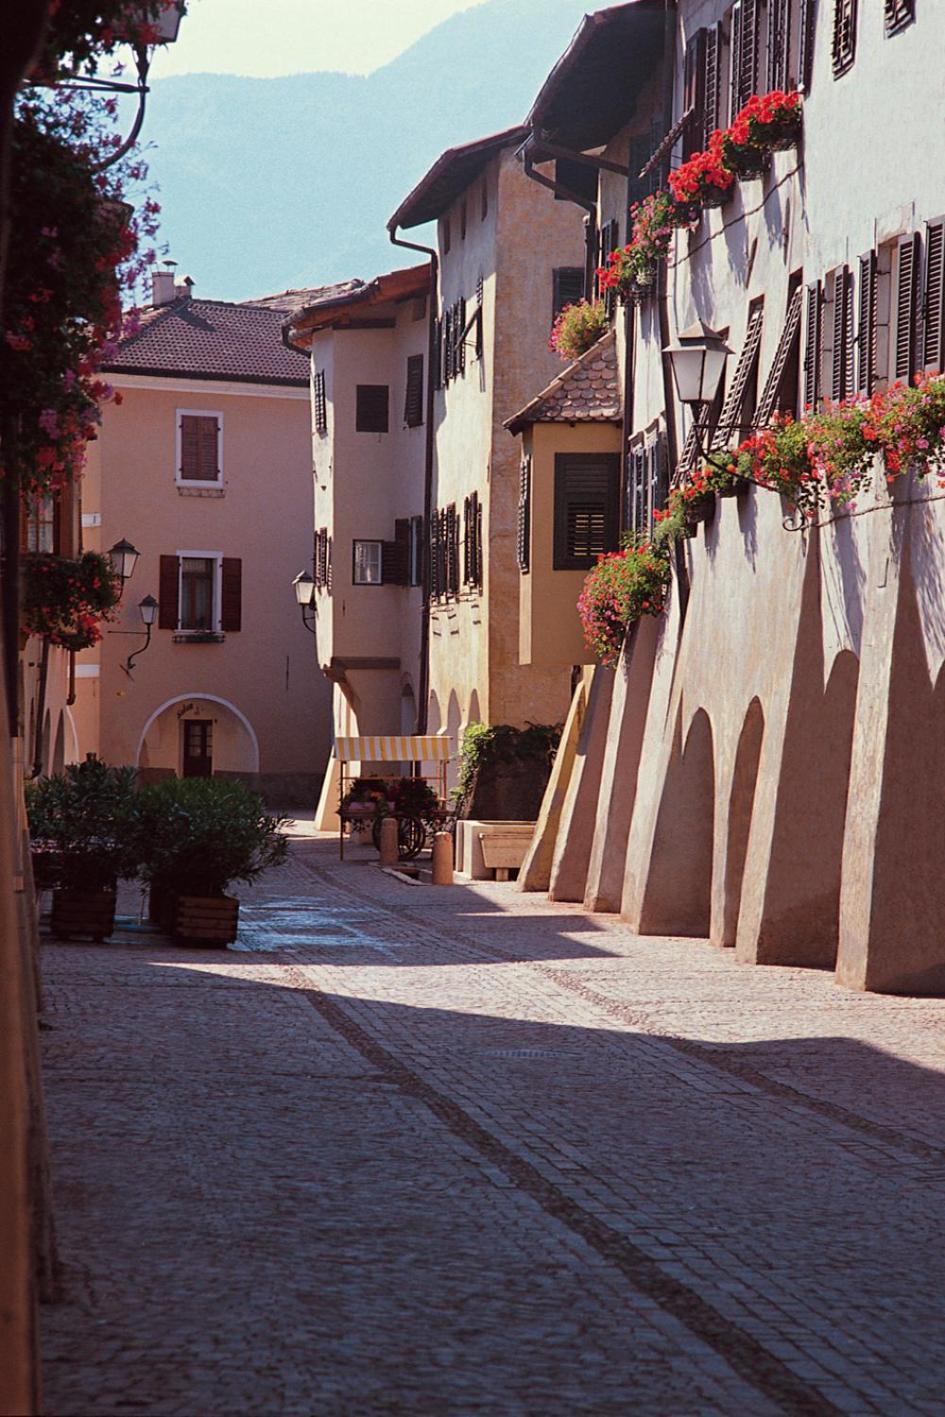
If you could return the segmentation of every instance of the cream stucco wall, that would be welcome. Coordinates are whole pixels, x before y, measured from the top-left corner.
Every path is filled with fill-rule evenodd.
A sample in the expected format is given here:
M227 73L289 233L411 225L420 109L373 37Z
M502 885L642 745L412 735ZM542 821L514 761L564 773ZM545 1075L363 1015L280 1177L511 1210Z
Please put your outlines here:
M180 771L180 721L188 717L212 718L214 770L252 774L272 795L304 801L314 793L325 765L330 741L329 692L316 667L313 638L303 627L291 590L292 576L311 563L311 462L308 400L306 389L120 375L113 378L123 397L122 406L106 405L99 441L91 446L83 506L86 545L103 549L125 536L142 552L133 577L126 586L120 615L100 645L79 657L79 719L90 724L97 699L101 754L107 761ZM216 644L175 643L171 630L154 627L151 644L128 676L123 666L128 654L145 640L137 604L146 593L159 597L159 557L183 552L215 554L242 559L242 628ZM180 489L175 482L176 417L178 408L217 412L223 415L223 492Z

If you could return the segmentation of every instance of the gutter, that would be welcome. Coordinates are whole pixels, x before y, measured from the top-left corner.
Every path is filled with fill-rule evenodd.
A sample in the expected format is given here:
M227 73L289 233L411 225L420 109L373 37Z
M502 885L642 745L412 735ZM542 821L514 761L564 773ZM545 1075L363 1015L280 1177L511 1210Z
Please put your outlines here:
M405 240L397 236L397 221L393 218L388 227L389 239L394 246L424 254L430 258L430 296L428 316L428 335L424 485L424 534L421 552L422 568L422 599L420 657L417 702L417 734L426 734L428 725L428 708L430 673L430 534L433 497L433 474L435 441L434 418L434 374L435 332L438 304L439 255L436 249Z

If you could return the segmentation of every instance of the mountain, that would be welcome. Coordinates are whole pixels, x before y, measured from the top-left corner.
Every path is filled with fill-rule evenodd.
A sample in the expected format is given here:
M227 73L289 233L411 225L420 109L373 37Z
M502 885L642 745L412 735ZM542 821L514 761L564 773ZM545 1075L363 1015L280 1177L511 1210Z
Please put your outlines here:
M550 67L566 47L585 10L586 0L491 0L442 23L388 65L366 77L312 72L272 79L193 74L154 81L145 127L147 156L162 206L162 234L181 273L193 276L197 296L239 300L292 287L320 285L357 276L364 278L411 263L414 257L389 245L385 221L443 149L501 129L522 120Z

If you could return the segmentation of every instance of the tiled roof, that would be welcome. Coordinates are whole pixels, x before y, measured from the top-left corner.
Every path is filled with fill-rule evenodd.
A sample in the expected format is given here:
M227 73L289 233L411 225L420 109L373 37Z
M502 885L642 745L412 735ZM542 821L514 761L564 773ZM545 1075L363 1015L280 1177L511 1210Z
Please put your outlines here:
M292 290L248 300L242 303L249 306L277 310L286 315L291 315L321 301L342 298L350 295L364 285L358 278L342 282L320 287Z
M245 382L307 385L309 372L308 359L282 344L282 326L286 307L257 303L240 304L181 297L171 303L150 308L143 313L139 330L123 339L117 357L105 367L107 371Z
M310 348L313 333L328 328L345 328L371 308L426 295L430 289L431 265L427 262L421 265L400 269L375 277L370 283L356 280L310 293L313 298L296 306L282 325L286 338L294 348Z
M523 408L503 424L511 433L518 434L527 424L555 422L620 422L622 417L622 403L619 380L615 333L610 331Z
M520 125L445 151L400 205L387 224L391 233L399 227L409 228L437 218L465 190L474 182L495 154L512 145L519 145L528 135L529 129Z

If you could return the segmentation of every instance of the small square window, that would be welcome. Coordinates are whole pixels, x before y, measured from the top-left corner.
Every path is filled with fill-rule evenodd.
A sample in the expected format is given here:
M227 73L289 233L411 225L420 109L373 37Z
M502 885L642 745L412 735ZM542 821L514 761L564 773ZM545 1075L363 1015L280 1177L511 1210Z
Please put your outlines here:
M389 428L389 387L385 385L364 385L358 384L356 390L356 432L387 433Z
M383 542L379 540L354 540L353 545L353 574L352 579L354 585L380 585L382 581Z

